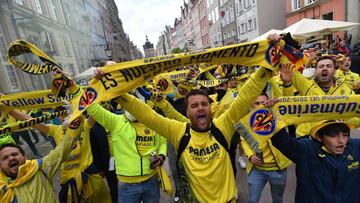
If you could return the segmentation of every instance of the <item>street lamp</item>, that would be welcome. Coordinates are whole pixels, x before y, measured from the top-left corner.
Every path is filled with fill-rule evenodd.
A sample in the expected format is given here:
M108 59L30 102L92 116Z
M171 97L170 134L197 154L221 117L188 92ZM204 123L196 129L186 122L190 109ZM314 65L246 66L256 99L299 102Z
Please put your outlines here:
M110 46L107 44L106 45L105 52L109 60L112 60L112 49L108 47Z

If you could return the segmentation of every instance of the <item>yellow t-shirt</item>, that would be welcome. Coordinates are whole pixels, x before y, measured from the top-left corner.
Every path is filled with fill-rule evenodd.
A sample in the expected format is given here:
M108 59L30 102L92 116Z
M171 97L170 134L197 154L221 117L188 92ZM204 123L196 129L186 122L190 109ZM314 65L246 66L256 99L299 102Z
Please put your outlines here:
M139 153L142 157L149 149L150 148L155 145L155 132L151 130L142 124L138 122L132 122L131 124L135 129L137 135L136 136L136 145Z

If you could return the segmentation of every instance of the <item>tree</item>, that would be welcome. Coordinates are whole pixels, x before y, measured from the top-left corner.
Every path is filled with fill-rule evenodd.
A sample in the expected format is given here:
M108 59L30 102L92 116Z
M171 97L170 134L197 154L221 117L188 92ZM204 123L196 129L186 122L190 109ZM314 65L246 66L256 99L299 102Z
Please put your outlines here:
M179 53L183 53L184 51L184 50L178 47L175 48L171 50L173 51L170 51L174 54Z

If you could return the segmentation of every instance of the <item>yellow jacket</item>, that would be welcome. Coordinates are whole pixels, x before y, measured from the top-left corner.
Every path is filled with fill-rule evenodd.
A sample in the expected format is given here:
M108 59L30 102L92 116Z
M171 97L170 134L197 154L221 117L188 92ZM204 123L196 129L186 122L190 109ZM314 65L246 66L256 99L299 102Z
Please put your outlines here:
M315 80L310 80L306 78L300 73L297 71L295 69L292 78L292 85L299 91L299 95L303 96L336 95L351 95L355 94L350 85L340 80L335 80L335 85L329 89L330 90L326 93L322 90L320 86L317 84ZM296 131L297 136L302 136L309 135L311 127L315 125L316 122L311 122L307 123L303 123L298 125ZM288 95L283 95L286 96L290 96Z
M287 88L285 88L283 87L283 83L279 76L273 76L269 81L269 82L271 86L271 97L274 98L274 97L279 98L285 95L289 96L293 96L295 95L297 91L294 87L295 86L291 86Z
M57 196L54 192L53 186L53 179L61 165L62 161L63 161L68 157L70 150L72 142L72 138L66 134L62 140L55 149L51 151L48 155L43 158L40 168L32 178L26 182L14 188L14 192L17 202L30 202L47 203L58 202ZM8 180L6 176L1 176L0 182L8 184ZM0 202L4 202L2 200L4 194L2 190L0 192ZM21 166L18 171L22 170Z
M340 69L336 70L336 77L341 80L343 80L347 83L351 85L351 86L355 84L354 83L360 82L360 78L359 74L353 72L349 70L349 71L345 73L341 70Z

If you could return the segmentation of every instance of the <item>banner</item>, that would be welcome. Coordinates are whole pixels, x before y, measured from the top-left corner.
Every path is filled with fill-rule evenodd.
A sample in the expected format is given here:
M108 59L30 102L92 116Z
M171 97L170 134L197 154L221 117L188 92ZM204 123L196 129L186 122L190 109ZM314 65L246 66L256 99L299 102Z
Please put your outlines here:
M28 92L23 92L11 94L4 95L0 97L0 109L7 110L11 110L15 109L22 110L34 109L43 108L52 108L57 106L61 106L64 104L62 100L66 100L69 101L73 99L73 95L69 94L64 98L58 98L54 95L53 95L51 90L42 90L38 91Z
M267 40L231 45L198 52L192 52L142 59L134 61L119 63L107 66L102 69L104 74L100 80L93 79L88 87L83 91L81 95L75 97L72 101L74 112L71 117L71 121L77 117L89 106L95 102L107 101L129 91L134 89L149 80L162 73L172 71L178 67L202 63L219 64L225 63L236 64L247 66L263 66L272 70L273 56L279 54L274 48L274 46L269 46ZM35 46L22 46L28 42L19 40L10 46L8 55L11 62L16 66L29 73L38 74L57 69L52 67L58 65L41 51L37 51ZM42 71L29 68L23 63L16 61L14 55L21 55L21 51L28 53L32 52L40 58L50 68L41 70Z
M244 138L254 150L263 143L267 141L273 135L285 126L290 125L308 122L315 122L325 120L347 119L351 119L360 115L360 95L351 95L329 96L326 95L322 96L307 96L285 97L280 98L280 101L276 104L271 109L262 107L255 109L240 120L241 124L237 124L235 128L244 135ZM244 133L244 127L248 133Z
M0 129L0 134L7 133L9 133L24 129L31 127L32 127L35 125L51 120L60 116L65 116L67 115L67 111L65 110L62 111L53 113L39 117L33 118L28 120L22 121L17 122L6 125L1 128Z
M226 63L233 63L250 66L260 65L271 68L270 62L265 60L265 56L268 50L268 46L267 41L259 41L259 42L240 44L228 46L201 52L179 54L167 56L167 59L161 60L157 57L129 62L115 64L103 68L104 76L99 80L92 80L88 88L83 92L81 96L75 98L71 101L74 107L74 114L72 115L72 119L78 116L90 105L95 102L106 101L116 97L137 87L161 73L173 70L177 67L200 63L211 63L215 64Z

